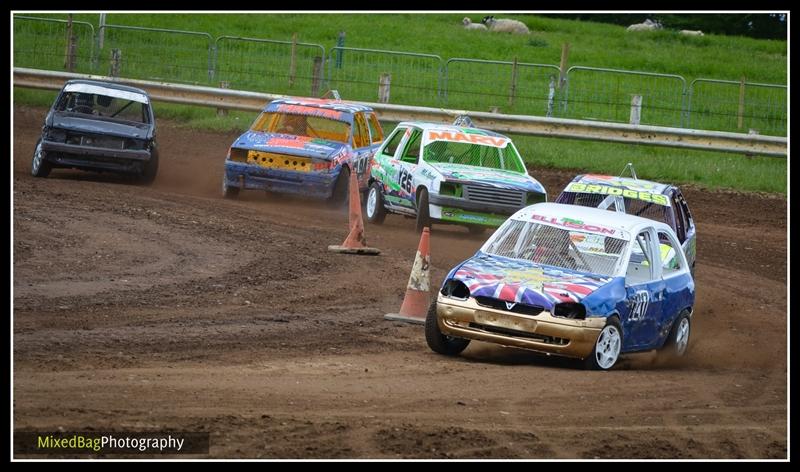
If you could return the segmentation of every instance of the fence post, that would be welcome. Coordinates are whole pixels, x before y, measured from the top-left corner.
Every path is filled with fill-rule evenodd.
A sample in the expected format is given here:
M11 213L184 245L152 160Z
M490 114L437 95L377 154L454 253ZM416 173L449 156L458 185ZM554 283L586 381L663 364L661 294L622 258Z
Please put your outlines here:
M119 49L112 49L111 52L110 77L118 77L120 72L122 57L122 51Z
M558 86L559 90L561 89L564 84L566 80L567 72L568 60L570 44L565 42L562 46L562 51L560 64L559 68L560 70L559 82Z
M98 48L101 49L103 48L104 40L104 29L106 21L106 13L100 13L99 23L98 44Z
M296 57L297 37L297 33L295 32L292 37L292 41L290 61L289 70L289 88L293 87L295 79L296 69Z
M380 75L379 90L379 103L389 103L390 89L391 75L388 73L384 73Z
M77 40L73 30L73 14L68 14L66 29L67 38L66 39L65 60L64 67L68 72L74 72L75 66L75 60Z
M509 96L509 107L513 107L514 103L516 85L517 81L518 60L515 56L512 65L512 69L510 89Z
M553 110L555 93L556 83L555 85L556 80L555 75L551 75L550 80L548 98L547 112L546 117L553 117Z
M742 76L740 82L739 99L738 106L737 119L738 117L737 124L737 129L741 130L743 127L744 102L745 100L745 76Z
M322 57L318 56L313 58L312 71L311 96L315 97L319 96L320 85L322 81Z
M630 124L635 125L640 125L641 109L642 99L642 95L633 95L631 101L630 120Z
M338 36L336 46L337 55L335 64L337 69L339 69L342 67L343 57L343 49L345 41L345 32L341 31Z
M217 116L226 116L229 114L228 113L227 109L222 108L218 108L217 111ZM220 88L227 89L228 89L230 85L228 81L221 81L220 84Z

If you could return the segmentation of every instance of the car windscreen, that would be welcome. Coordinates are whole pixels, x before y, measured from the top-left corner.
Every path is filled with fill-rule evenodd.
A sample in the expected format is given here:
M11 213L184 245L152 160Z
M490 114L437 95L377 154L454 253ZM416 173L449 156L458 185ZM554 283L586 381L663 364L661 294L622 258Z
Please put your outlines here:
M599 208L614 211L620 211L629 214L661 222L672 226L672 222L670 217L670 207L652 202L648 202L641 200L627 197L578 192L565 192L558 198L557 203L563 203L595 208Z
M149 123L148 105L141 102L99 94L79 92L64 92L55 107L56 111L80 114L138 123Z
M520 173L525 173L525 169L521 159L513 146L509 144L502 148L493 146L462 142L455 142L447 140L438 140L427 143L423 150L423 157L426 162L433 163L449 163L504 170Z
M312 138L318 138L343 143L350 143L350 123L318 116L298 114L263 112L254 122L250 130L254 131L287 134Z
M565 229L535 222L527 222L516 220L509 220L494 234L483 250L488 254L531 261L535 263L611 277L615 273L628 244L626 240L600 234L573 229Z

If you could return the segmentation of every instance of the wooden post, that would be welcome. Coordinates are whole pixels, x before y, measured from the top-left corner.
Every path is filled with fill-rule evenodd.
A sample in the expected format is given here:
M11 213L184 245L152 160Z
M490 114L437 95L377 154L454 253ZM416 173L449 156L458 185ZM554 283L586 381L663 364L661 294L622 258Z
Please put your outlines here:
M112 49L111 52L110 77L118 77L120 72L122 59L122 54L121 49Z
M318 56L313 58L312 71L311 96L316 97L319 95L320 85L322 81L322 57Z
M570 47L569 43L564 43L562 46L562 51L560 65L560 74L558 88L561 89L566 80L568 64L569 49Z
M391 75L387 73L383 73L380 77L379 86L379 103L388 103L390 95L390 89Z
M289 88L293 87L295 79L296 69L296 55L297 37L297 33L295 32L292 37L291 55L290 59L289 74Z
M738 115L738 123L737 128L742 130L743 126L744 105L745 99L745 76L742 76L740 82L740 84L738 110L737 117Z
M76 45L76 37L73 30L73 14L68 14L66 30L66 44L64 68L70 72L74 72L75 67Z
M518 60L515 56L512 65L511 82L510 86L509 97L509 107L513 107L514 104L515 92L517 80Z
M630 124L635 125L639 125L640 123L641 113L642 95L633 95L631 101Z
M229 114L228 113L227 109L222 108L218 108L217 111L217 116L226 116ZM227 81L221 81L220 84L220 88L227 89L229 88L229 82Z

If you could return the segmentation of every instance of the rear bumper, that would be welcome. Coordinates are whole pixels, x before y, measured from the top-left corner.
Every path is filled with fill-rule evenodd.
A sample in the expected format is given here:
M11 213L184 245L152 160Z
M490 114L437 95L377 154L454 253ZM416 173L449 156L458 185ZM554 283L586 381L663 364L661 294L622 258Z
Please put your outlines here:
M464 302L445 297L440 294L437 300L437 318L439 327L442 333L455 337L471 339L546 353L582 359L590 354L606 320L602 318L588 318L584 320L572 320L554 317L546 310L535 316L528 316L481 306L472 297Z
M331 173L294 171L269 168L257 165L236 162L228 160L225 163L225 173L224 177L228 186L240 188L301 195L325 199L331 196L339 172Z

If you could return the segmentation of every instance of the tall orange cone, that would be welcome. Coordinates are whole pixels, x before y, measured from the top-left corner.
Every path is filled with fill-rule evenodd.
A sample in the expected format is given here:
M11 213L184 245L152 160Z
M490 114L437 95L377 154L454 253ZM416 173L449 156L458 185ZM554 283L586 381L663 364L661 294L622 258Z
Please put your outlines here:
M372 255L378 255L381 250L366 246L366 239L364 233L364 229L357 177L355 172L351 172L350 176L349 195L349 222L350 232L342 245L334 245L328 246L329 251L347 254Z
M420 324L424 324L427 313L430 303L430 278L429 274L430 262L429 245L430 231L428 227L424 227L407 287L407 290L399 313L391 313L384 316L386 320L400 321Z

